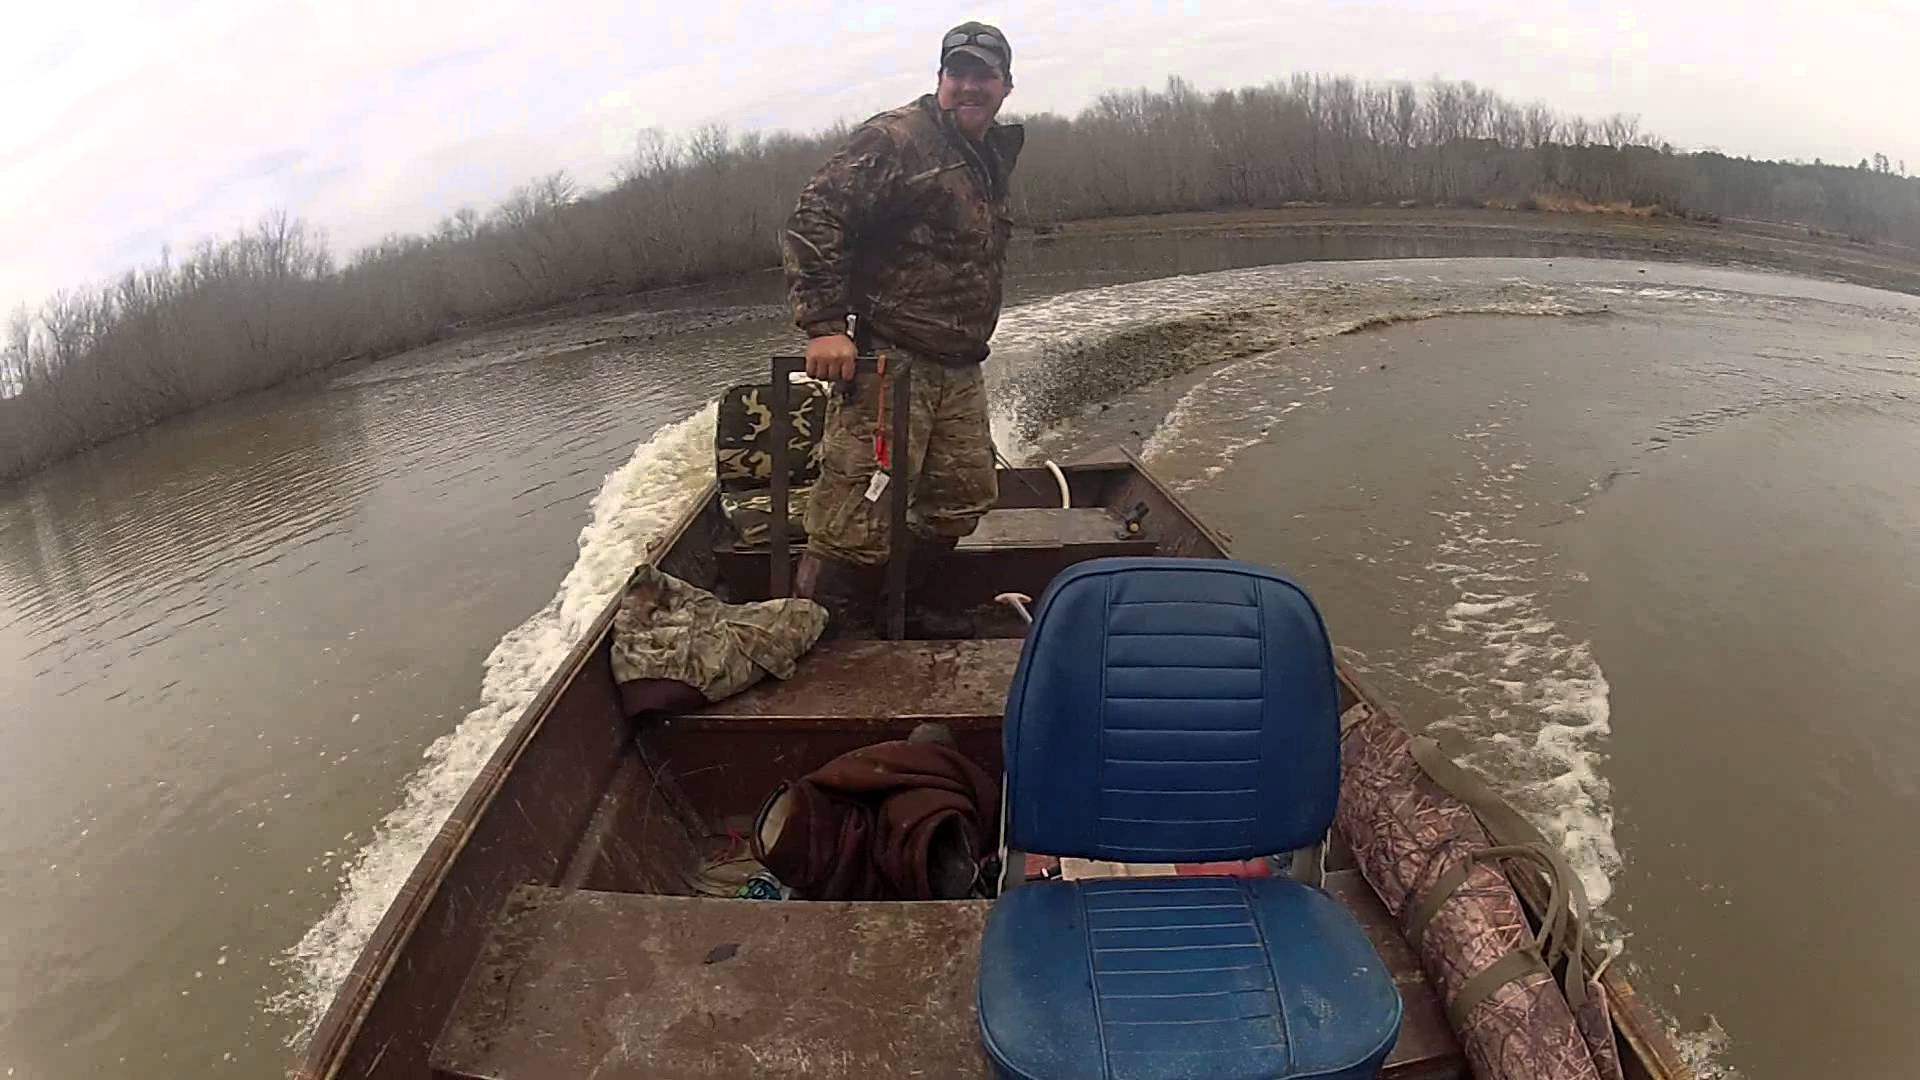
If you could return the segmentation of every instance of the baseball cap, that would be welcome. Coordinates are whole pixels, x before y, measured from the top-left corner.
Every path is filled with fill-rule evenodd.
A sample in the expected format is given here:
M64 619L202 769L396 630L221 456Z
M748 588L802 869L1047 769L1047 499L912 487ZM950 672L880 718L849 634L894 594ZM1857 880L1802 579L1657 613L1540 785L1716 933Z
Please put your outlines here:
M946 66L948 58L956 53L965 53L999 69L1005 77L1011 78L1012 49L1005 36L997 27L977 21L968 21L955 27L943 36L940 58L942 69Z

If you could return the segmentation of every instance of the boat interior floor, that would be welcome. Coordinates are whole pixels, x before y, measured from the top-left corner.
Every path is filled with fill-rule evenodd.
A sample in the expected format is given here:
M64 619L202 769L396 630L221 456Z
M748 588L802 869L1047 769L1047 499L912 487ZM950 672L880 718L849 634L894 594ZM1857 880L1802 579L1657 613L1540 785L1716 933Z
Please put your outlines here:
M683 716L644 721L628 740L557 884L518 887L500 910L430 1055L435 1077L497 1080L576 1075L603 1077L989 1077L974 999L980 940L991 901L833 902L734 899L754 869L746 837L761 804L776 787L860 746L905 736L925 720L946 724L960 749L996 777L1002 770L1000 731L1006 693L1021 655L1023 622L993 596L1010 590L1038 597L1054 574L1074 563L1103 555L1171 553L1152 537L1160 521L1137 530L1116 509L1157 495L1137 473L1068 470L1078 508L1003 506L989 513L915 604L971 617L972 639L822 641L793 674ZM1431 987L1394 923L1334 844L1326 889L1354 911L1390 967L1406 1003L1402 1033L1384 1074L1398 1079L1465 1077L1466 1065ZM768 550L739 547L717 519L701 543L674 555L667 568L736 602L768 595ZM1023 492L1003 483L1003 500Z
M988 1076L973 1001L978 944L990 902L982 900L926 903L760 902L528 887L514 894L440 1043L436 1067L448 1077L766 1077Z
M588 1075L603 1078L749 1076L857 1080L885 1076L984 1078L993 1075L981 1048L974 993L979 942L991 901L981 900L894 903L749 901L524 886L509 901L435 1051L436 1076L471 1080ZM1329 874L1325 887L1359 915L1408 998L1402 1035L1382 1075L1399 1080L1466 1076L1460 1053L1416 962L1356 870Z
M774 787L860 745L903 736L925 719L946 723L963 751L997 774L1001 767L999 732L1005 689L1021 654L1019 639L822 642L789 681L772 682L691 715L646 723L637 733L559 888L524 886L499 915L432 1054L435 1076L447 1078L600 1077L987 1077L973 998L980 937L990 902L816 902L717 898L753 868L744 839L762 800ZM1392 920L1335 844L1326 889L1354 911L1392 970L1406 1005L1402 1034L1383 1075L1397 1079L1464 1077L1467 1069L1435 994Z

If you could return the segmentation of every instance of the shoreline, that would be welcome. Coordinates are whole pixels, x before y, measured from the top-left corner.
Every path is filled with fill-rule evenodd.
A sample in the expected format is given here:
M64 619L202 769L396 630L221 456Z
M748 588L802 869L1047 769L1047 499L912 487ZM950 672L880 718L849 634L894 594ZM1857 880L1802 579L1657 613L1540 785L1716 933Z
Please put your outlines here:
M1047 227L1025 239L1031 243L1185 235L1254 236L1268 235L1341 236L1441 241L1491 238L1591 248L1600 253L1680 262L1761 267L1807 277L1822 277L1920 296L1920 250L1892 244L1868 245L1816 235L1806 227L1774 222L1735 220L1710 223L1620 213L1531 210L1304 206L1262 210L1185 211L1165 214L1085 219Z
M1593 256L1754 268L1920 295L1920 251L1893 244L1868 245L1816 235L1803 226L1747 221L1709 223L1623 213L1532 210L1314 206L1257 210L1209 210L1094 218L1020 227L1015 236L1015 260L1026 250L1154 237L1310 237L1470 243L1492 239L1572 248ZM671 335L762 315L768 304L754 302L754 294L778 289L764 280L779 269L771 266L641 291L592 294L540 309L510 312L443 328L436 337L413 347L382 356L349 356L270 384L211 401L54 456L18 473L0 475L0 489L168 422L265 394L297 392L352 373L465 346L494 334L599 317L611 322L606 338L554 341L556 353ZM734 303L714 303L715 294L730 295ZM676 307L677 298L706 301Z
M1159 237L1215 237L1304 236L1446 241L1498 240L1577 247L1601 257L1640 257L1668 262L1753 267L1920 295L1920 250L1891 245L1872 246L1810 235L1805 227L1778 223L1737 221L1712 224L1614 213L1541 210L1303 206L1254 210L1208 210L1102 217L1016 227L1014 250L1060 244ZM632 318L645 324L638 337L649 338L711 327L754 305L747 297L755 282L780 270L770 266L638 291L590 294L544 308L509 312L448 327L442 336L403 351L377 357L349 357L265 389L276 389L362 367L382 365L424 351L451 346L489 334L599 315ZM674 306L673 299L717 292L737 294L739 304Z

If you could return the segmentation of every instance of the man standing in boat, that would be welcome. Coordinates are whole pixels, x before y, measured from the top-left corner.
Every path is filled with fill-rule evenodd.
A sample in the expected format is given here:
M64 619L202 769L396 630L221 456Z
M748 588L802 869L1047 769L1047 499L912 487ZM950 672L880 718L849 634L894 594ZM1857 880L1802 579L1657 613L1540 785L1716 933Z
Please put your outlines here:
M797 574L797 592L829 608L831 634L858 634L869 620L888 557L910 558L910 590L975 527L997 496L982 365L999 316L1009 233L1008 182L1025 136L1021 126L996 124L995 117L1012 87L1011 46L994 26L968 21L942 37L936 92L864 122L804 188L783 237L784 261L796 324L809 335L805 361L810 376L832 380L854 379L857 352L883 349L890 365L912 364L910 446L887 449L887 468L875 456L883 377L860 375L850 396L833 395L827 418L822 469L805 514L808 546ZM909 537L889 538L886 485L910 478Z

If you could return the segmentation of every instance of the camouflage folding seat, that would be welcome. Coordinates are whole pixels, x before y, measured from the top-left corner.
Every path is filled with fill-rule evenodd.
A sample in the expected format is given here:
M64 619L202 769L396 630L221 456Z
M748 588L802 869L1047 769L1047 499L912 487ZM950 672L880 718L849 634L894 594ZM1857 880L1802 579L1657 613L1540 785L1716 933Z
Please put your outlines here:
M772 509L771 494L772 475L770 386L763 384L744 384L729 388L720 397L715 439L716 475L722 508L742 545L758 547L768 544ZM796 382L790 385L791 433L787 458L789 465L789 538L804 539L803 520L810 486L819 476L829 388L818 382Z

